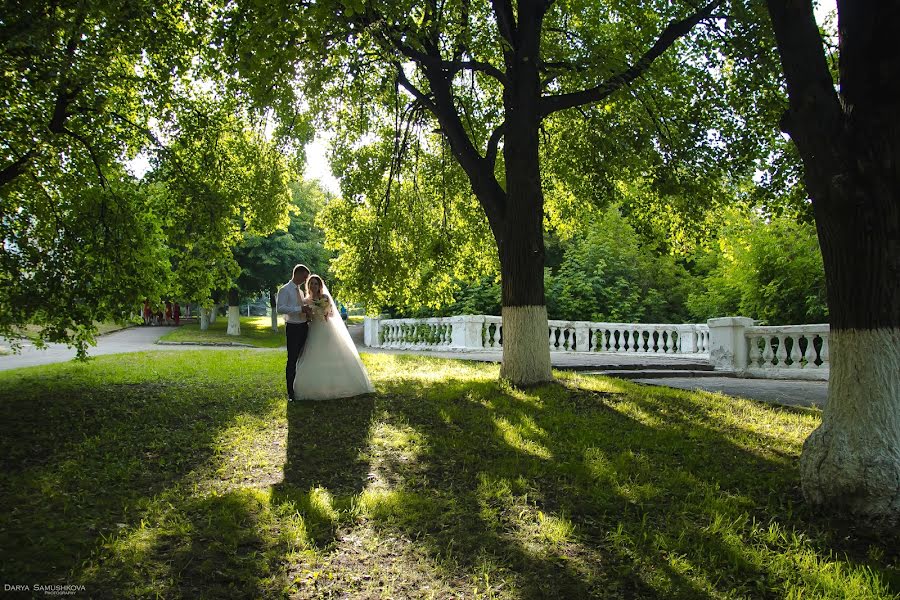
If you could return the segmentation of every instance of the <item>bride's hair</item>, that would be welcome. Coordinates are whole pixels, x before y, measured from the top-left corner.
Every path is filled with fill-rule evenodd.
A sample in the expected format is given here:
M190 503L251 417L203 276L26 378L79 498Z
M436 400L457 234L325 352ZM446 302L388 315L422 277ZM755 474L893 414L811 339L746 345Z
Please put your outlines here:
M317 281L319 285L319 294L324 295L325 291L325 287L323 279L317 274L314 274L309 276L306 282L306 286L307 294L311 295L311 284L313 280Z

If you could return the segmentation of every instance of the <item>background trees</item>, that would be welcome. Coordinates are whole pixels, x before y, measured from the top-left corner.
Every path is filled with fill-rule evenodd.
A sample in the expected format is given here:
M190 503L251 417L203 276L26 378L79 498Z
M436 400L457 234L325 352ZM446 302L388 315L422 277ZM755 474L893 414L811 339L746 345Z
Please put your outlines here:
M277 289L288 280L294 266L299 262L307 265L313 273L322 274L328 282L327 272L330 255L324 248L324 233L316 224L316 216L324 209L327 194L317 182L313 181L294 182L289 185L291 193L290 221L286 229L277 230L265 236L259 235L248 236L233 251L241 272L235 283L246 295L264 293L268 295L272 313L272 329L278 329L275 307Z
M715 197L701 193L727 173L752 168L754 158L776 152L772 133L757 126L767 118L774 89L774 56L759 56L749 34L761 31L759 13L740 4L710 3L698 9L674 3L536 2L510 3L322 2L292 10L285 6L277 38L285 43L256 57L266 74L278 65L299 65L315 109L335 125L338 154L347 166L363 166L344 191L345 201L370 206L380 220L405 192L416 199L417 158L446 150L453 159L457 191L473 192L489 228L500 270L506 325L503 376L521 384L549 379L549 355L534 350L545 335L543 218L545 191L559 185L572 188L566 177L585 168L596 173L594 196L604 197L616 181L642 177L672 197ZM240 25L224 33L226 51L239 58L247 40L258 40L268 28L266 19L248 3L234 3L227 8L222 21ZM392 276L406 264L378 259L379 270L368 274L378 281ZM365 246L366 253L410 243L395 236L388 243ZM239 69L247 89L256 89L258 78L250 69ZM433 203L427 193L413 212ZM738 117L729 100L748 110ZM552 150L549 161L540 161L542 148ZM428 245L416 249L428 257Z
M14 336L25 324L38 325L41 339L74 342L82 352L92 336L94 320L124 318L146 297L155 300L168 293L199 301L236 270L229 248L246 233L268 231L286 220L285 172L299 163L289 147L264 139L260 113L228 100L215 83L215 72L202 73L197 50L208 46L211 4L171 2L109 2L5 3L0 28L0 210L0 335ZM155 170L141 182L126 170L129 160L139 155L149 158ZM294 133L303 130L305 121L297 120Z

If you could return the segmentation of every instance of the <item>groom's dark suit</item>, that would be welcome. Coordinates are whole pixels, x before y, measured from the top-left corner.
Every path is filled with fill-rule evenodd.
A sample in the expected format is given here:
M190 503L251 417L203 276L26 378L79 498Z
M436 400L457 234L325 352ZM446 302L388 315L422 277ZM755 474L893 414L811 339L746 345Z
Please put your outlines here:
M303 350L308 334L308 325L306 316L302 311L301 300L303 293L299 286L291 280L279 289L276 301L276 312L285 316L286 343L287 347L286 380L288 398L293 400L294 392L293 384L296 372L296 364Z

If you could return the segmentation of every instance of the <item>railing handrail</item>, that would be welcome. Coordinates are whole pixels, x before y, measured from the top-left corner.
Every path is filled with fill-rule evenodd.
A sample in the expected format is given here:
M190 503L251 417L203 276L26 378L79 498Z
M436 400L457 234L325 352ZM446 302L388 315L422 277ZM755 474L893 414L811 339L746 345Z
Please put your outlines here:
M802 334L806 333L813 334L824 332L830 332L830 325L826 323L822 324L786 325L768 325L764 326L756 325L745 328L745 335L754 334L760 335L777 334Z

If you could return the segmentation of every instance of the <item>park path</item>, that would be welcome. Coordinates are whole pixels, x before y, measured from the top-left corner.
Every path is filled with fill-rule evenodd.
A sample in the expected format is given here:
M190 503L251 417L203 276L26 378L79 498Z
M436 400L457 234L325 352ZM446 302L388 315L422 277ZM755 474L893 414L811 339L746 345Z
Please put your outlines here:
M88 349L88 356L94 356L135 352L182 350L193 348L208 348L208 346L193 346L157 344L158 339L175 329L175 327L165 326L147 327L131 327L96 337L97 345ZM50 344L44 349L39 349L26 342L19 354L11 354L0 356L0 371L69 361L75 358L76 350L63 344ZM217 346L216 349L249 349L241 346ZM0 343L6 347L6 342L0 339Z
M678 357L643 357L634 355L562 353L551 353L553 368L578 370L587 373L622 376L644 385L659 385L683 389L716 392L779 404L820 408L825 404L828 386L825 381L807 381L748 379L722 376L718 373L704 372L695 360ZM160 326L156 327L132 327L97 337L97 346L88 349L89 356L148 351L170 351L211 348L207 345L159 344L158 339L175 328ZM51 344L45 349L38 349L28 343L20 353L0 356L0 371L68 361L75 357L76 351L61 344ZM360 351L364 353L409 354L466 360L499 363L502 355L500 349L475 352L445 352L394 350L369 348L362 346L362 325L349 325L349 330ZM249 348L242 346L214 346L216 350L230 349L282 351L278 349Z

